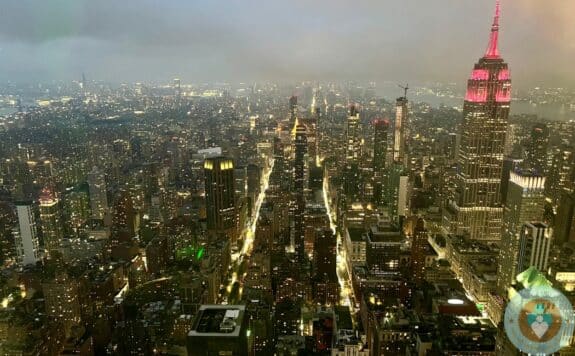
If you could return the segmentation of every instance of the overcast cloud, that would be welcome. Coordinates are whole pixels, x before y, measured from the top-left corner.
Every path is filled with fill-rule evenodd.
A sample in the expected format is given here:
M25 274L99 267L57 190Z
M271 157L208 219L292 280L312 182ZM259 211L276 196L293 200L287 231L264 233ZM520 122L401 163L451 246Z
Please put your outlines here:
M22 81L69 80L79 78L83 71L90 78L111 81L168 81L177 75L185 82L275 80L279 81L318 80L399 81L430 80L464 82L476 60L482 55L487 44L494 4L493 0L288 0L3 0L0 6L0 81ZM502 0L501 41L500 47L503 56L510 64L515 84L524 87L528 85L574 85L575 27L571 18L575 12L575 0Z

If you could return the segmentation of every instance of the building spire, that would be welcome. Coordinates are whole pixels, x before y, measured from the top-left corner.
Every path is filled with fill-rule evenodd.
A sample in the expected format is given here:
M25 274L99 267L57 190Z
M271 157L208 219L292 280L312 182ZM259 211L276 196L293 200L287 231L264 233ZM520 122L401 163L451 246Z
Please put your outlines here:
M500 6L500 0L496 0L496 6L493 24L492 24L489 44L486 51L485 56L487 58L499 58L498 40L499 30Z

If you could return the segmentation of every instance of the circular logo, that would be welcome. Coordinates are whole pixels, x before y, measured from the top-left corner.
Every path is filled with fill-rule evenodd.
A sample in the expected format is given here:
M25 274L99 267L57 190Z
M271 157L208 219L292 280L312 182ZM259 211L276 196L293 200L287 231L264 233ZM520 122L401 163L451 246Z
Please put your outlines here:
M575 325L574 311L570 302L561 292L548 286L538 286L522 290L511 299L506 308L504 322L505 330L510 341L521 351L530 354L551 354L568 345Z

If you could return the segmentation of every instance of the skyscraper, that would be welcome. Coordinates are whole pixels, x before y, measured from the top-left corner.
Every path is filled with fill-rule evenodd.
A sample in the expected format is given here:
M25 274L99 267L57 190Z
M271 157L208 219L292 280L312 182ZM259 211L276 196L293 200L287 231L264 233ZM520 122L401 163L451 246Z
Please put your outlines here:
M230 238L235 241L235 231L236 224L234 176L234 165L231 159L224 157L207 158L204 163L205 192L207 216L207 226L209 230L224 232L228 233Z
M575 240L575 193L564 191L562 194L555 221L554 232L554 239L555 243L560 244L566 242Z
M383 199L383 182L386 164L388 144L388 140L389 120L385 119L375 119L373 122L374 131L373 154L373 166L374 188L374 201L379 204Z
M32 265L36 263L40 258L39 244L38 240L35 214L34 214L32 202L16 202L16 208L19 228L15 234L16 255L21 266Z
M349 199L354 202L360 193L359 185L360 179L359 161L361 156L361 125L359 111L354 103L350 107L348 116L346 122L346 162L344 174L344 192Z
M336 249L336 238L331 230L327 229L317 229L315 234L314 245L314 298L316 303L325 304L337 304L339 297L339 286L336 269L337 268L336 261L337 252Z
M64 272L58 272L54 280L44 282L42 285L42 290L44 294L47 315L52 318L62 323L66 336L69 337L72 331L72 327L80 323L81 315L81 307L79 299L79 293L80 287L78 282L71 278Z
M425 227L425 222L423 218L418 218L412 237L411 256L411 274L415 283L420 284L424 280L425 276L425 268L426 250L425 248L428 242L428 232Z
M395 160L391 165L387 167L384 188L384 200L388 207L388 211L391 218L396 222L401 222L402 217L406 216L408 212L408 176L403 165Z
M73 236L78 233L82 225L90 218L91 214L90 203L88 189L89 189L87 184L83 184L75 189L68 189L62 197L63 211L65 227L65 231Z
M113 235L112 238L117 242L131 242L134 236L135 238L136 220L132 198L129 192L124 190L119 192L117 199L114 205L114 211L112 219L112 231Z
M404 237L399 228L393 225L392 224L372 226L369 230L366 236L366 265L370 273L382 277L388 277L397 276L400 271L401 248L404 242Z
M498 283L500 293L504 294L509 286L513 283L515 277L520 271L517 270L517 266L521 228L524 223L534 221L541 221L544 213L545 196L544 192L545 182L545 178L535 175L531 172L511 172L510 177L507 197L503 215L503 230L501 244L499 266L499 278Z
M305 211L305 197L304 193L305 175L305 156L307 152L307 142L306 127L301 124L297 124L295 133L294 146L295 157L294 157L293 180L293 191L295 203L294 206L294 245L296 254L299 261L303 261L305 257L305 248L304 244L305 238L305 223L304 219Z
M289 106L290 114L293 119L295 119L297 115L297 110L298 100L297 96L293 95L292 95L289 100Z
M407 97L405 96L396 99L396 115L394 127L394 138L393 155L394 161L399 162L405 165L407 159L405 150L406 130L408 110L408 104Z
M103 172L99 171L97 167L93 167L92 171L89 173L87 178L89 187L90 205L92 213L92 218L97 219L103 219L108 211L108 204L106 186L105 175Z
M535 124L531 131L527 149L526 163L528 167L535 170L539 175L545 175L547 171L547 152L549 144L549 128L544 124Z
M502 176L501 181L502 181L501 186L501 198L502 204L506 203L508 188L509 184L510 174L518 169L523 161L523 160L519 158L509 157L505 157L503 164Z
M552 165L549 169L548 179L546 188L547 194L555 206L559 203L561 196L564 191L569 192L573 192L575 187L575 146L564 144L554 150Z
M502 211L500 191L506 130L511 98L511 81L508 66L500 56L498 46L500 7L497 3L489 44L485 54L475 66L468 82L463 111L463 120L461 124L461 142L458 160L457 186L455 200L450 202L446 219L450 224L449 228L453 233L463 234L468 233L472 239L493 240L500 240Z
M521 273L530 267L536 267L540 272L545 273L547 269L553 234L551 229L546 224L539 222L531 222L523 225L521 233L520 242L519 254L517 262L517 273Z
M64 236L64 231L61 205L59 200L49 188L44 188L39 199L40 221L45 250L48 251L49 256L54 251L59 249L62 240Z
M353 103L350 108L346 123L346 161L348 164L357 163L360 158L361 152L361 138L360 133L361 129L360 122L360 117L358 109Z

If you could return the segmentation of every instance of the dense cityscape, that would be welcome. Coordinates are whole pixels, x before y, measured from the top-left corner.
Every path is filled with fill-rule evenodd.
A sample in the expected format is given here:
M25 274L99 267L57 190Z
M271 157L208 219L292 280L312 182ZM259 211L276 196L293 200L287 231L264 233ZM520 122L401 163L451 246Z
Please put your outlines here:
M499 38L501 9L497 1L490 30L478 29L489 45L477 63L469 63L470 76L454 83L301 82L294 84L268 82L246 83L192 83L177 78L159 82L112 84L80 73L76 81L27 84L4 83L0 91L0 355L320 355L347 356L412 355L574 355L575 239L575 90L537 87L516 92ZM515 325L522 334L520 342L512 331Z

